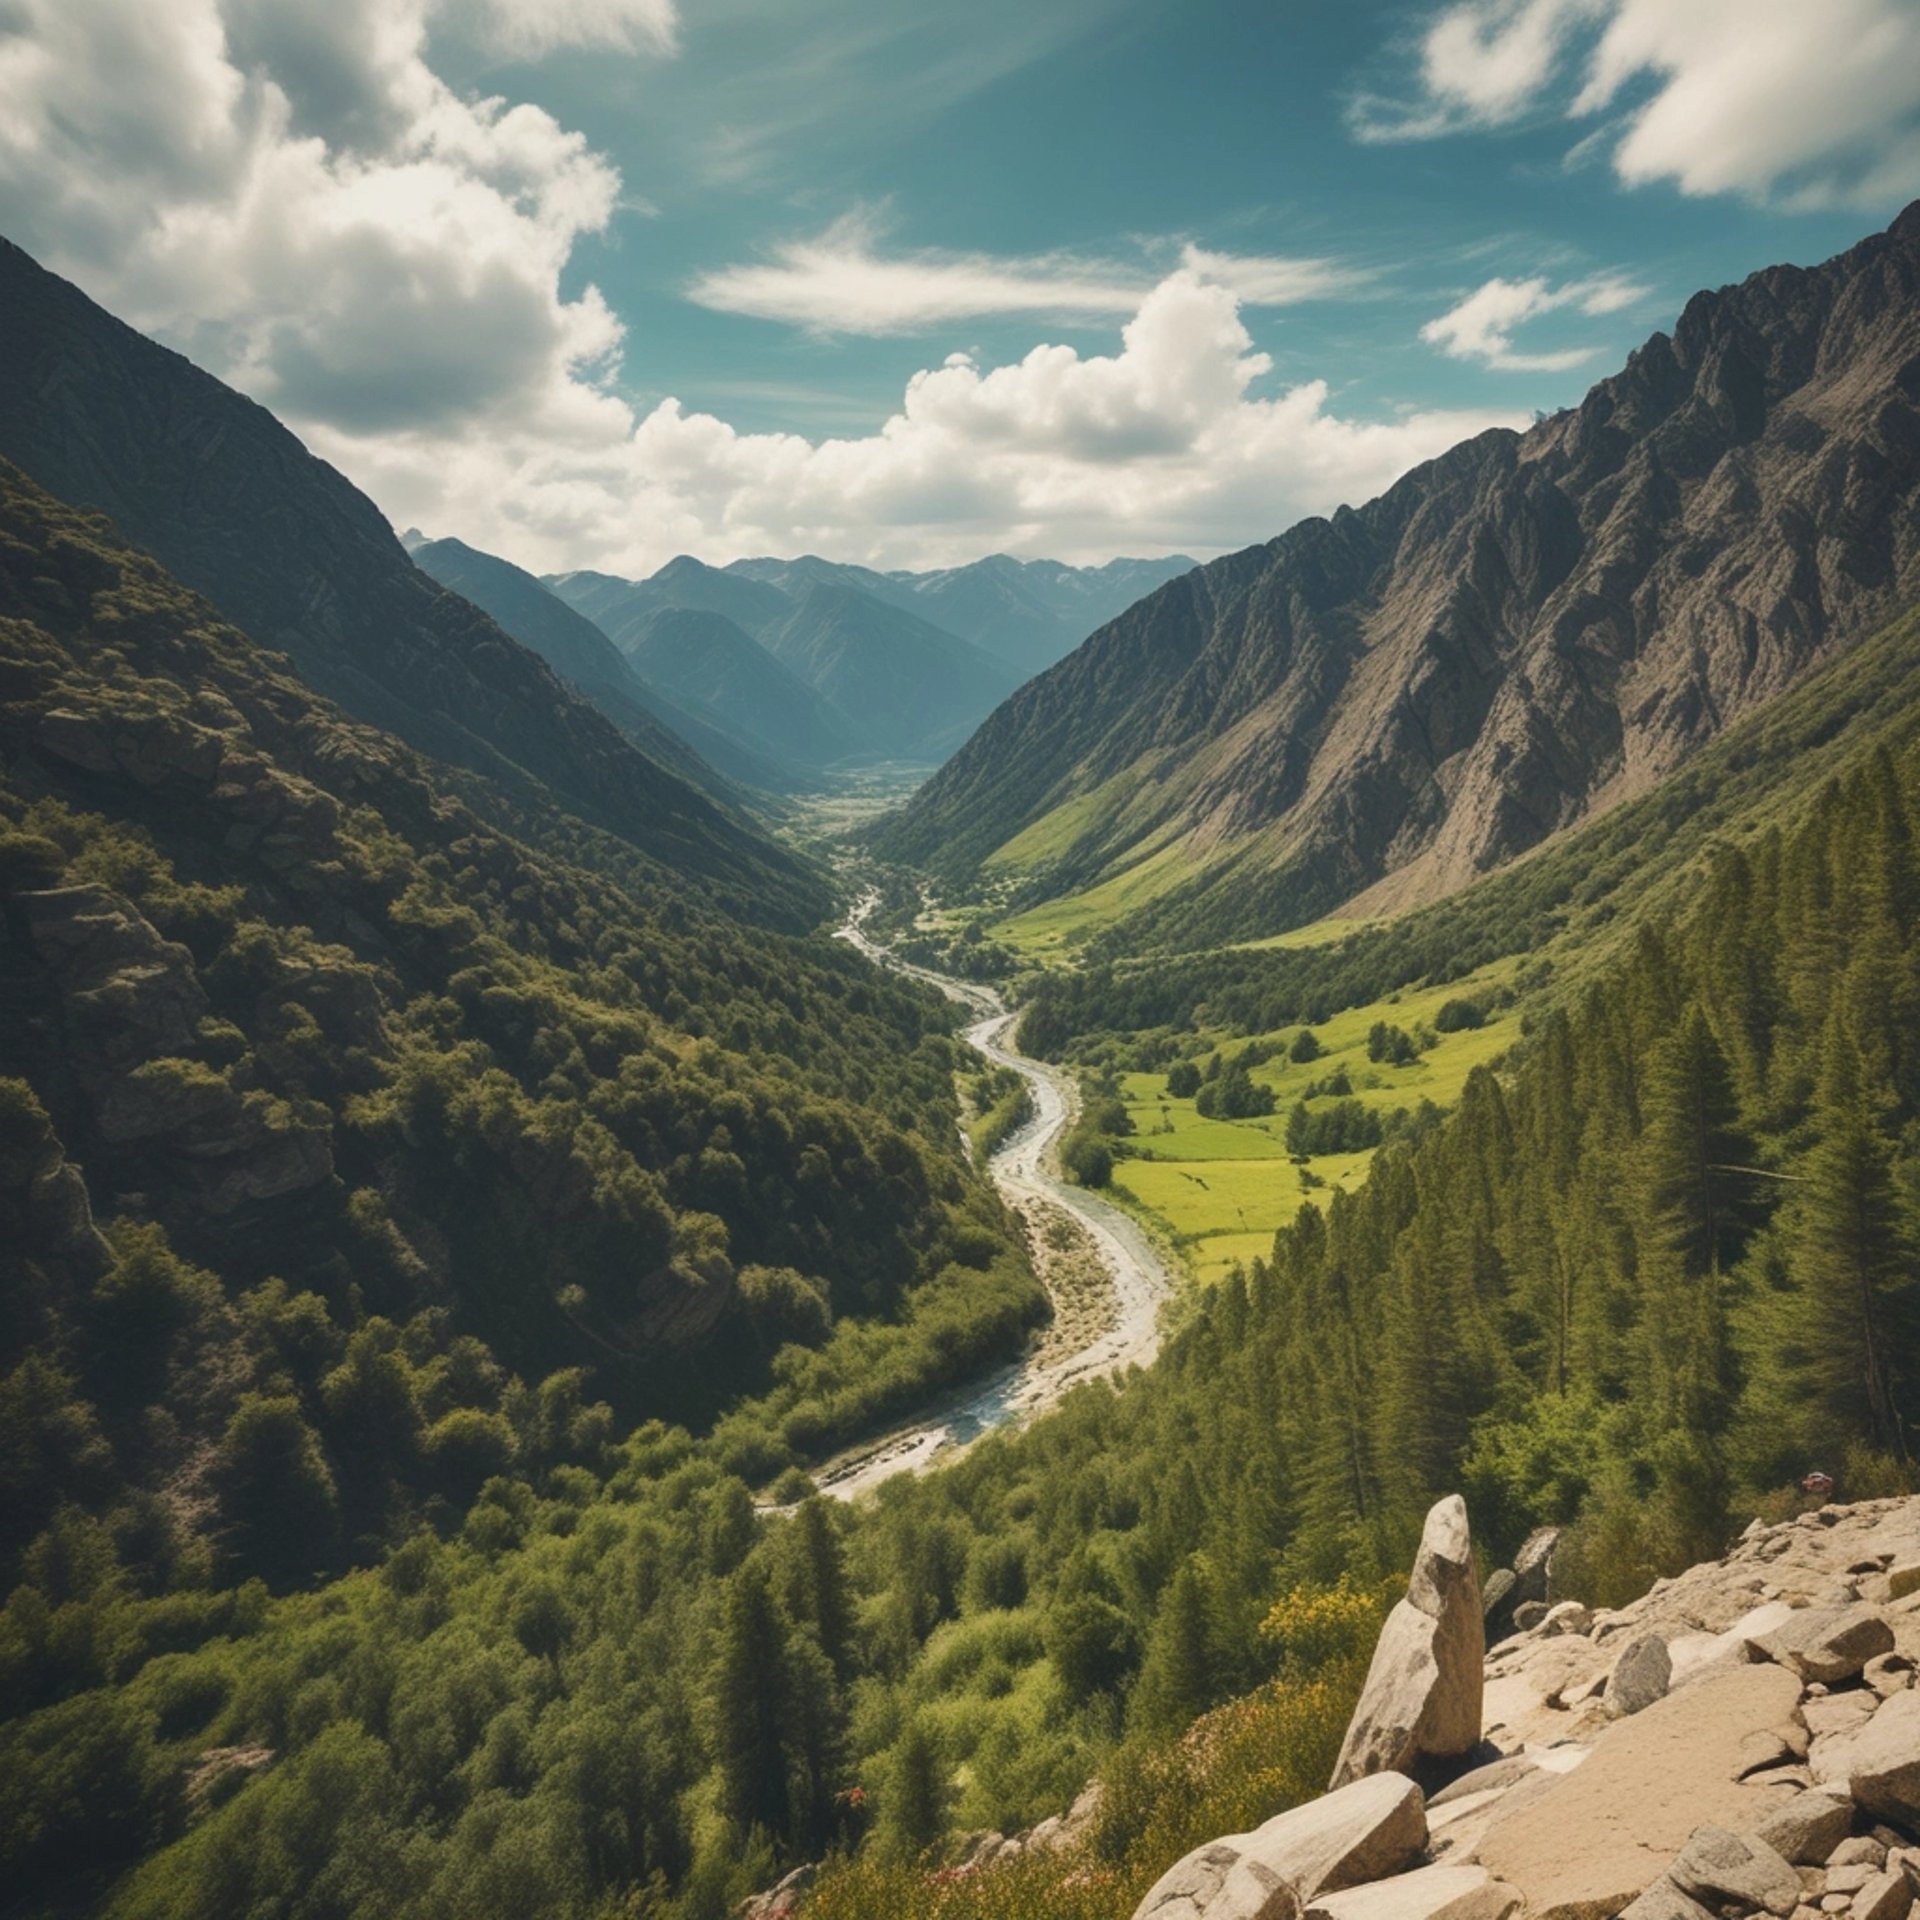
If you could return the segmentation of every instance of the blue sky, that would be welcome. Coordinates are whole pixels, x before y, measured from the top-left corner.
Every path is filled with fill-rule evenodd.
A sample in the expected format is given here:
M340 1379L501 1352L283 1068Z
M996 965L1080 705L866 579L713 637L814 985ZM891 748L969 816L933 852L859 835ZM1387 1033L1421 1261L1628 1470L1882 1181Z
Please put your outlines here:
M867 0L255 0L20 0L0 18L0 227L115 308L266 401L392 514L540 565L646 570L675 552L819 551L888 564L941 564L998 548L1095 560L1117 551L1220 551L1372 491L1466 433L1573 401L1701 286L1840 251L1920 192L1920 0L1457 0L1393 7L1318 0L973 0L964 9Z

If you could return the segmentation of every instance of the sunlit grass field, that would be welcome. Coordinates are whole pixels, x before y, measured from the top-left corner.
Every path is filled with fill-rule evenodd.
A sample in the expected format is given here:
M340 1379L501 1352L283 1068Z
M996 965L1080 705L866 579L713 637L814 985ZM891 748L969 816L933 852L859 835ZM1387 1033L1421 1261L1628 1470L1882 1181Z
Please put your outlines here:
M1442 1005L1455 998L1489 999L1511 981L1519 963L1510 959L1446 986L1412 989L1341 1013L1314 1029L1324 1051L1311 1063L1293 1063L1284 1053L1252 1070L1253 1080L1275 1088L1277 1110L1269 1117L1236 1121L1202 1118L1192 1100L1169 1097L1164 1072L1124 1074L1120 1082L1134 1126L1133 1155L1115 1162L1112 1194L1173 1244L1197 1280L1211 1282L1270 1248L1274 1232L1289 1223L1307 1198L1325 1202L1334 1190L1359 1185L1373 1157L1371 1151L1313 1156L1303 1169L1289 1159L1284 1141L1288 1117L1309 1086L1345 1070L1357 1101L1384 1112L1417 1106L1424 1098L1443 1108L1456 1104L1471 1070L1502 1055L1517 1035L1518 1009L1495 1009L1482 1028L1439 1035L1436 1045L1407 1067L1377 1064L1367 1059L1368 1032L1381 1020L1411 1031L1432 1023ZM1230 1058L1248 1039L1212 1036ZM1253 1038L1290 1041L1297 1027Z

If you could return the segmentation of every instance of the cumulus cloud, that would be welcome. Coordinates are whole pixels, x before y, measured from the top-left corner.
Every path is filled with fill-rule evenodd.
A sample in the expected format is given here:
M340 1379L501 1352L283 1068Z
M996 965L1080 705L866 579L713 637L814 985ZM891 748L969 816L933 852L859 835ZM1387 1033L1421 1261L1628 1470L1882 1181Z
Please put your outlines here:
M621 434L568 445L386 438L376 443L330 440L322 449L365 478L396 518L460 533L539 569L588 564L636 574L685 549L718 561L748 553L818 551L880 565L943 565L993 549L1093 561L1123 550L1221 549L1269 536L1303 515L1371 497L1413 464L1492 424L1524 424L1508 412L1417 412L1374 423L1341 417L1323 380L1263 395L1271 363L1253 347L1232 289L1181 267L1147 293L1108 356L1046 344L1007 364L987 367L960 353L911 377L898 409L870 435L812 440L792 433L749 433L669 399Z
M1566 309L1592 318L1618 312L1647 295L1649 289L1619 274L1601 274L1554 287L1541 275L1518 281L1493 277L1448 310L1422 327L1420 337L1452 358L1471 360L1502 371L1562 372L1585 364L1603 350L1598 345L1529 352L1514 349L1513 330L1535 318Z
M1351 102L1350 123L1363 140L1424 138L1546 114L1602 121L1579 150L1607 145L1616 175L1627 185L1669 180L1688 195L1731 193L1804 205L1880 205L1920 190L1920 9L1905 0L1560 0L1457 0L1436 13L1417 42L1415 84L1398 100L1366 93Z
M1372 495L1407 467L1503 415L1433 412L1354 420L1318 380L1279 392L1241 317L1243 305L1281 305L1331 290L1348 271L1331 263L1146 244L1127 262L883 253L869 222L779 257L728 297L800 324L931 325L991 311L1124 322L1111 353L1046 344L1002 365L957 355L925 366L874 430L835 438L747 431L671 399L638 416L614 382L624 330L597 292L566 277L580 240L607 227L626 191L608 160L538 105L457 95L431 64L437 0L7 0L0 7L0 226L109 306L273 407L402 523L455 533L540 569L592 565L639 573L688 548L711 558L812 548L890 565L957 561L994 548L1093 560L1120 550L1219 548L1270 535L1301 515ZM533 51L556 44L665 46L673 18L661 0L465 0L459 26Z
M1158 278L1143 263L1102 260L1064 253L1019 257L934 250L881 254L882 221L866 208L842 217L819 236L780 243L769 261L729 265L702 274L689 286L689 298L710 309L788 323L819 333L882 335L920 332L948 322L992 316L1113 317L1134 312ZM1188 244L1182 251L1183 262L1200 276L1230 287L1248 304L1280 306L1345 290L1363 277L1356 271L1326 259L1221 255Z
M580 405L580 373L615 351L620 330L595 290L563 298L558 278L579 236L605 227L619 201L618 173L538 106L457 97L427 65L428 0L16 0L0 27L0 221L13 237L140 326L162 334L262 400L301 419L414 427ZM482 28L589 44L671 24L662 0L598 0L543 10L527 0L487 0Z

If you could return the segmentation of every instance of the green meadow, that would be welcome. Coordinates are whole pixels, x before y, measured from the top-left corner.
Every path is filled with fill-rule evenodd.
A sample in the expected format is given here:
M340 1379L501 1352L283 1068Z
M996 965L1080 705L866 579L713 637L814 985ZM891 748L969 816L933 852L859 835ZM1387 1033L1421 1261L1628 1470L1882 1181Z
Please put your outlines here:
M1372 1150L1311 1156L1302 1167L1289 1157L1285 1143L1288 1116L1310 1087L1345 1070L1355 1100L1384 1113L1429 1101L1443 1109L1457 1103L1470 1071L1502 1055L1518 1032L1518 1009L1492 1007L1484 1027L1439 1035L1434 1046L1403 1067L1369 1061L1368 1034L1380 1020L1409 1031L1431 1026L1442 1004L1463 997L1489 1003L1510 983L1519 963L1508 959L1446 986L1413 988L1339 1014L1314 1029L1324 1051L1311 1063L1294 1063L1283 1052L1251 1071L1254 1081L1274 1088L1277 1106L1272 1116L1236 1121L1201 1117L1193 1100L1168 1096L1164 1071L1123 1073L1119 1080L1134 1128L1129 1155L1114 1164L1112 1194L1176 1249L1195 1278L1208 1283L1270 1249L1274 1232L1290 1223L1304 1202L1359 1185L1373 1157ZM1207 1036L1230 1058L1251 1040L1275 1044L1291 1041L1298 1027L1258 1036Z

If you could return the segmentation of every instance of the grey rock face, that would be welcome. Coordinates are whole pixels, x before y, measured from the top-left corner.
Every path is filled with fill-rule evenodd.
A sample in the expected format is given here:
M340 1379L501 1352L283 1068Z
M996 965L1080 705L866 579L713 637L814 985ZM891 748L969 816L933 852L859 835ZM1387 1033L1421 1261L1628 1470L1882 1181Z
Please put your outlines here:
M1605 1699L1608 1712L1617 1717L1635 1714L1666 1695L1671 1680L1672 1664L1665 1637L1652 1631L1637 1635L1623 1647L1608 1678Z
M1610 801L1646 790L1715 735L1920 599L1920 392L1908 371L1920 349L1920 215L1912 213L1815 270L1779 267L1692 300L1671 334L1657 334L1583 401L1519 437L1490 431L1411 472L1380 498L1204 566L1151 594L1005 703L878 839L887 856L970 869L1036 819L1097 788L1135 796L1083 820L1059 856L1062 891L1139 848L1204 832L1210 849L1248 849L1208 884L1207 907L1251 934L1299 922L1354 898L1398 909L1446 894ZM1142 936L1178 938L1172 902L1140 913Z
M1809 1761L1816 1781L1848 1792L1854 1800L1869 1811L1911 1832L1920 1825L1920 1693L1908 1688L1885 1701L1858 1731L1814 1742Z
M1856 1677L1868 1661L1893 1650L1895 1637L1886 1617L1874 1607L1856 1604L1839 1607L1807 1607L1756 1643L1766 1656L1792 1669L1804 1679L1830 1685Z
M1788 1920L1803 1896L1800 1880L1790 1863L1763 1840L1740 1836L1718 1827L1704 1826L1693 1835L1669 1869L1669 1876L1680 1891L1707 1904L1726 1899L1762 1909Z
M1370 1773L1403 1769L1422 1757L1448 1757L1468 1752L1480 1739L1484 1674L1482 1613L1465 1503L1456 1494L1437 1503L1427 1517L1406 1598L1393 1609L1383 1630L1330 1784L1336 1788Z
M1795 1866L1814 1866L1825 1862L1850 1831L1854 1812L1853 1802L1847 1795L1818 1789L1800 1794L1759 1822L1754 1834Z

